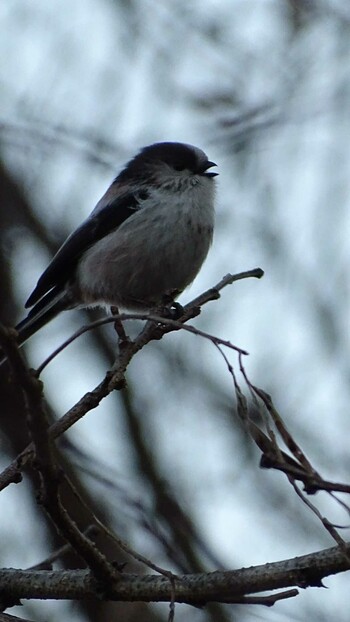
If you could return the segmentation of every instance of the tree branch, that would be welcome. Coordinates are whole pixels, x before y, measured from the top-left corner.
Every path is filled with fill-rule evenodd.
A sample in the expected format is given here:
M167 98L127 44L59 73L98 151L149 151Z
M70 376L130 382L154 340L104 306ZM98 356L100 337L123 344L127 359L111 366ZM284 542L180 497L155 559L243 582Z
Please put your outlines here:
M51 439L56 439L70 428L88 412L97 407L104 398L108 396L111 391L122 389L125 385L125 372L133 356L153 339L159 339L165 334L173 330L180 330L182 324L200 313L199 306L220 297L221 290L235 281L253 277L261 278L264 274L260 267L252 270L239 273L235 275L229 274L222 278L218 283L184 306L184 312L180 320L181 326L169 324L160 326L152 321L148 321L136 339L127 343L119 352L111 371L107 372L105 378L91 391L86 394L58 421L49 428L49 435ZM10 465L0 473L0 491L12 483L19 483L21 479L21 473L25 466L32 461L34 455L33 450L33 443L24 449ZM0 333L0 346L8 356L9 341L7 328L4 333ZM14 338L12 338L11 347L16 348ZM46 365L52 357L48 358L45 363ZM102 321L112 321L108 318ZM191 330L193 326L185 328ZM82 328L84 333L87 328Z
M53 440L49 433L48 424L42 390L42 384L27 368L16 345L14 337L11 332L0 326L0 342L4 347L16 376L18 387L23 393L28 427L33 439L33 458L35 454L35 467L39 473L41 483L39 501L43 506L59 532L91 569L99 580L103 581L106 589L110 583L115 582L119 577L119 573L115 567L107 561L106 557L101 553L93 542L81 532L76 524L69 515L62 503L59 490L61 476L59 468L56 464L53 453Z
M322 580L327 576L350 570L350 564L340 547L334 547L291 559L238 570L182 575L174 579L175 589L175 601L195 605L202 605L209 602L236 603L244 603L244 597L251 594L280 589L293 586L304 588L309 587L323 587ZM89 570L67 571L36 571L13 569L2 569L0 573L0 598L5 599L82 599L95 596L95 578ZM171 600L172 589L170 580L166 576L150 575L143 576L121 573L120 579L112 587L107 599L122 601L167 602ZM350 553L350 544L346 545ZM275 595L271 595L271 603ZM259 597L256 602L261 604ZM246 600L251 603L255 601Z

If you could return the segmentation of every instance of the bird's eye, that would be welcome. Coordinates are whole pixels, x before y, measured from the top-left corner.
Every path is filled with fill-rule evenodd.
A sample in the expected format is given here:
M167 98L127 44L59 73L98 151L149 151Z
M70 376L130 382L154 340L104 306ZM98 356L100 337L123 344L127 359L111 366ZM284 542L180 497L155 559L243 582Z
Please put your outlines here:
M181 171L185 170L185 166L180 164L176 165L174 167L175 170L180 172Z
M141 200L146 200L149 196L149 192L147 190L143 189L144 190L140 190L138 194L138 198Z

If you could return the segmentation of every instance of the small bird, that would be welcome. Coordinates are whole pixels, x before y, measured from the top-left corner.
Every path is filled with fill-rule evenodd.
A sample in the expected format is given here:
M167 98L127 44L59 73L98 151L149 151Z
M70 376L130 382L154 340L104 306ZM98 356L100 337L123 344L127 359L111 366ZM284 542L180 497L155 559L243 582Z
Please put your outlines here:
M63 310L81 307L110 306L132 310L148 310L160 305L165 295L178 295L194 280L206 257L212 240L214 223L214 177L218 174L209 170L216 165L202 150L191 145L177 142L161 142L145 147L128 163L111 184L90 215L67 239L55 255L26 302L26 308L32 308L25 319L16 326L20 345Z

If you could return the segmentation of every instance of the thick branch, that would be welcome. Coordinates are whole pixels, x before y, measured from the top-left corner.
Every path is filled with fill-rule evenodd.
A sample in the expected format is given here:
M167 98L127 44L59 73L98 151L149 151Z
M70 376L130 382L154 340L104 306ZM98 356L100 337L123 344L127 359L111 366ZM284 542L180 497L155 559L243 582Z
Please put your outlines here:
M175 579L175 601L190 604L202 604L213 601L227 603L243 602L242 597L246 595L294 586L305 588L310 586L321 587L323 577L350 570L350 564L339 546L296 558L238 570L230 571L183 575ZM0 570L0 598L5 599L80 599L95 597L96 584L92 572L85 570L71 571L30 571L11 569ZM123 601L168 602L171 598L171 583L166 577L155 575L144 576L121 573L120 579L111 588L108 599Z
M59 491L60 471L55 461L52 449L52 435L50 436L42 390L42 385L27 368L18 350L12 332L0 327L0 339L5 349L16 375L19 390L22 390L24 396L27 422L33 441L33 455L35 455L35 465L40 475L41 484L40 491L40 501L60 533L72 547L90 567L100 579L114 581L120 576L118 572L99 551L94 543L81 532L76 524L71 518L62 503Z

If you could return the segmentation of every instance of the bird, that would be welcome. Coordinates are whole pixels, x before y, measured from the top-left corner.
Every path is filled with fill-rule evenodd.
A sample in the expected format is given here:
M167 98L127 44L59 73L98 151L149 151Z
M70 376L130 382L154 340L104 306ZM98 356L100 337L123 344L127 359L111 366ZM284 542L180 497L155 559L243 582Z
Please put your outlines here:
M113 181L86 220L67 238L37 282L25 305L31 311L16 327L20 345L61 312L68 309L97 306L122 308L132 311L148 311L160 304L166 295L177 297L196 277L206 257L212 241L214 225L214 212L215 178L218 173L211 170L215 165L199 147L179 142L159 142L144 147L130 160Z

